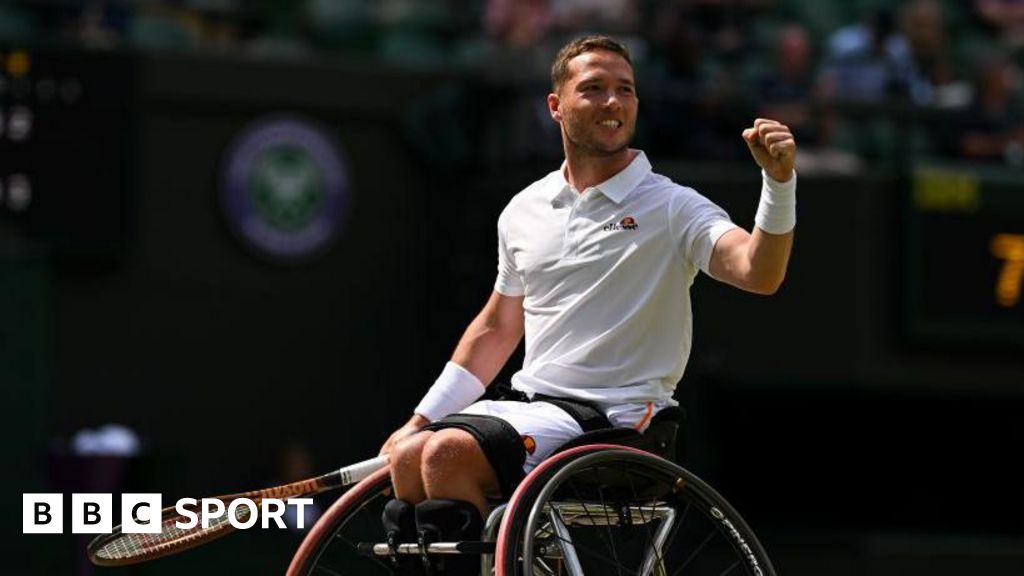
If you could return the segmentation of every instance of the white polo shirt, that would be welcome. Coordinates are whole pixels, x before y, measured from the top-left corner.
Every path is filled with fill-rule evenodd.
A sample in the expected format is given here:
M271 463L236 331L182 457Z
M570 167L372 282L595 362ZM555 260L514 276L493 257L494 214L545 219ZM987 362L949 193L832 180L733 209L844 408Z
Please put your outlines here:
M707 272L713 247L721 235L736 227L722 209L692 189L681 186L654 172L642 151L624 170L601 184L578 193L567 183L562 169L549 174L514 196L498 220L499 260L495 290L507 296L524 296L526 353L523 368L513 376L512 385L523 392L581 399L605 407L639 403L672 404L673 390L684 371L691 346L692 320L689 288L699 270Z

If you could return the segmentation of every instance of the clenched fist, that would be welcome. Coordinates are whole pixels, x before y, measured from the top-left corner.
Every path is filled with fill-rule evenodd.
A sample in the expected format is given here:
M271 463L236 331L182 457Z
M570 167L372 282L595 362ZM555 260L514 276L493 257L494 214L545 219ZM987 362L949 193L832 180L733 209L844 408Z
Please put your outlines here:
M792 177L795 165L796 151L795 139L787 126L774 120L758 118L754 123L753 127L745 129L742 135L756 162L771 178L778 182L786 182Z

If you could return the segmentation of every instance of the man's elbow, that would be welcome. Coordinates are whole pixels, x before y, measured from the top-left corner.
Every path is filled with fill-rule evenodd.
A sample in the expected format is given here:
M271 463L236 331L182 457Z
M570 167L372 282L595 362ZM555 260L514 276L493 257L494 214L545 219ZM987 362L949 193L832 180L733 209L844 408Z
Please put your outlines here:
M784 282L785 273L775 276L752 279L746 287L747 291L761 295L770 296L776 294Z

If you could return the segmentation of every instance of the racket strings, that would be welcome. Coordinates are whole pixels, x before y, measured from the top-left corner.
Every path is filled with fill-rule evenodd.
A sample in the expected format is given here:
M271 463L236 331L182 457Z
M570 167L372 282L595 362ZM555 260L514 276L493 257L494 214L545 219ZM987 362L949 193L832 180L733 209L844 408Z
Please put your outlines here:
M113 534L97 536L87 547L89 558L94 564L109 566L127 565L150 560L192 548L232 532L234 525L226 516L210 519L208 527L197 526L187 529L178 528L176 523L187 519L171 509L164 509L160 534L123 534L118 526ZM267 489L217 497L225 505L239 498L248 498L258 505L266 498L285 498L314 495L330 489L346 486L359 482L388 463L388 455L383 455L345 467L322 476ZM235 524L248 524L253 511L247 506L237 506L234 512Z
M142 533L121 534L99 547L94 553L97 558L110 561L127 560L185 547L198 540L204 540L221 531L233 527L227 515L210 519L208 527L204 528L198 524L191 528L179 528L176 522L185 520L184 516L174 515L161 521L161 532L156 534ZM252 513L247 506L238 506L234 515L236 523L245 523Z

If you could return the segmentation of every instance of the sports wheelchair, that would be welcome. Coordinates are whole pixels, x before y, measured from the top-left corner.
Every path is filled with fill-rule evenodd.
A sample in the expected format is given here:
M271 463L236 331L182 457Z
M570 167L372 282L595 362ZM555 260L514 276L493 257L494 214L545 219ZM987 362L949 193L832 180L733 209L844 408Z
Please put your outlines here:
M307 535L292 560L287 576L391 576L390 554L471 554L481 556L481 576L597 576L683 576L724 575L775 576L774 568L754 534L737 512L709 485L668 459L675 453L676 434L684 415L680 408L661 409L643 435L625 427L590 431L561 447L528 474L507 502L496 504L487 518L480 541L432 543L423 551L418 544L400 544L396 551L385 545L381 517L384 505L392 496L388 468L380 469L347 492L329 508Z

